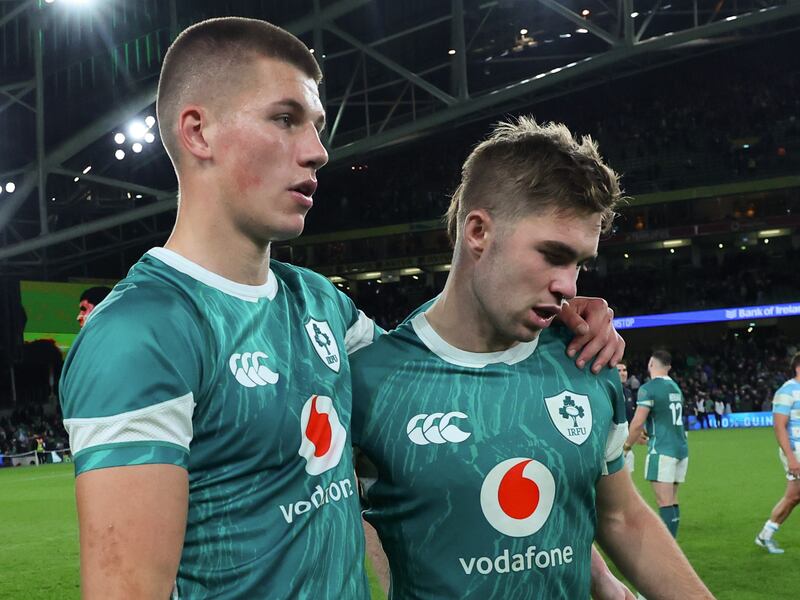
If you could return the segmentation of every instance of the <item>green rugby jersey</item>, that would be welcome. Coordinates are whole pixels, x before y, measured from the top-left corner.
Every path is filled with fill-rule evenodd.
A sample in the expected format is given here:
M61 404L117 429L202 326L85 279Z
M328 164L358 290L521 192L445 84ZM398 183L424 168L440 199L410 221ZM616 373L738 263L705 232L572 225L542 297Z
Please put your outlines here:
M688 454L688 443L683 421L683 395L678 385L668 376L654 378L638 388L637 405L644 406L650 409L646 422L646 430L649 437L648 450L649 454L660 454L679 459L687 458Z
M430 326L424 314L419 314L350 357L353 374L353 440L369 463L364 472L366 519L376 527L391 565L393 598L405 600L492 599L588 599L590 586L590 547L596 531L595 487L600 477L623 467L622 447L627 435L624 400L617 370L606 370L599 376L578 369L565 353L568 332L543 332L537 341L519 344L503 352L480 354L462 351L446 343Z
M67 358L61 381L62 407L78 474L113 466L166 463L187 468L189 476L188 522L176 586L177 598L363 599L369 597L363 567L364 552L359 503L350 449L351 383L347 352L373 340L376 326L326 279L307 270L272 261L266 285L247 286L224 279L164 248L149 250L90 317Z

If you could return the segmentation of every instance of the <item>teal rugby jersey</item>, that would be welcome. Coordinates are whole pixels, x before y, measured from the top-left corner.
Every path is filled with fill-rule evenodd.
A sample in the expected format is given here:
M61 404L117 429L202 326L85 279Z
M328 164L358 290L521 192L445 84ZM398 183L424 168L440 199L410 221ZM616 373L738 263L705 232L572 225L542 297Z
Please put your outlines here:
M224 279L164 248L149 250L90 317L67 357L61 383L62 407L78 474L111 466L165 463L188 469L190 485L187 529L176 586L178 598L368 599L358 496L350 450L351 382L346 351L372 341L376 326L326 279L307 270L272 261L266 285L247 286Z
M461 351L446 343L429 325L424 314L419 314L350 357L353 374L353 440L374 468L365 480L366 519L376 527L391 565L393 599L440 600L586 599L590 588L590 547L596 531L595 486L601 476L622 468L622 447L627 435L623 394L617 371L606 370L599 376L578 369L565 354L568 332L543 332L535 342L519 344L503 352L480 354Z
M800 449L800 382L793 378L785 382L776 392L773 399L773 413L785 415L789 417L787 424L787 430L792 448L796 451Z
M637 405L644 406L650 409L646 422L646 430L649 437L648 446L648 454L660 454L679 459L687 458L688 454L688 448L687 437L683 421L683 411L684 398L679 386L668 376L654 378L638 388Z

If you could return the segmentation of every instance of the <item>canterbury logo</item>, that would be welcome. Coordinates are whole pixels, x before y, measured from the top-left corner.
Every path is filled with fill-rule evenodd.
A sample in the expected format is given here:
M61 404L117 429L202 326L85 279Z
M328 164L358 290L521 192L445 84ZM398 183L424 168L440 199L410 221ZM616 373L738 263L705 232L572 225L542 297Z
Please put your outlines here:
M274 385L279 379L279 374L271 370L265 365L258 362L262 359L266 360L268 357L264 352L257 352L251 353L248 352L244 353L234 353L229 360L229 367L238 382L242 385L249 388L268 385Z
M407 434L411 441L418 445L453 443L461 443L470 437L471 432L462 431L456 424L450 423L454 419L468 419L467 415L461 412L454 411L447 413L420 414L413 417L407 425Z

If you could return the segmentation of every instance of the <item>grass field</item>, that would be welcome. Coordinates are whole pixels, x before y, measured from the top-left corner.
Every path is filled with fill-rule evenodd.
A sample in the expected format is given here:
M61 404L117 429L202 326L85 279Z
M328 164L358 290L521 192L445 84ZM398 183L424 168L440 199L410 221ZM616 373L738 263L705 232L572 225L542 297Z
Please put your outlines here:
M770 600L800 597L800 585L797 581L796 567L800 553L800 513L790 517L777 538L788 551L782 556L771 556L753 544L753 538L786 486L771 429L690 432L690 463L687 482L680 490L681 518L679 542L696 569L719 600ZM79 598L77 525L71 464L0 470L0 598L35 598L39 600L69 600ZM647 501L654 506L654 498L649 486L642 480L643 448L638 446L635 480Z

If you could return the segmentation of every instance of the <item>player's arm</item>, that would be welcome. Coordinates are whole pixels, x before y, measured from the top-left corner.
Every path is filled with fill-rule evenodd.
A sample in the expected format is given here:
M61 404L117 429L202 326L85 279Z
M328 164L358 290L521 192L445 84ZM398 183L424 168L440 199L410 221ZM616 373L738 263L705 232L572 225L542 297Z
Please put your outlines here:
M635 600L635 598L628 588L614 576L614 574L609 570L605 561L597 550L593 544L591 551L591 596L593 600Z
M789 473L794 476L800 476L800 464L795 455L789 437L787 428L789 419L789 415L784 414L777 412L773 412L773 425L776 438L787 459Z
M604 299L578 296L564 304L558 317L576 336L568 345L567 352L570 357L575 357L576 363L580 369L594 357L592 369L597 374L603 366L615 367L624 354L625 343L614 327L613 320L614 314Z
M389 563L378 536L377 532L366 520L362 519L364 529L366 545L367 559L379 581L383 592L388 594L390 577L390 570Z
M184 538L188 501L188 472L177 465L147 464L93 470L82 473L76 478L76 492L80 537L80 559L82 594L84 600L107 600L137 598L169 599L176 577Z
M645 423L650 411L650 407L639 405L636 409L634 416L629 426L627 438L623 445L624 452L630 451L633 445L641 440L644 430Z
M650 600L684 600L688 598L695 600L713 599L712 595L697 575L658 516L648 507L635 489L628 473L623 470L599 478L596 501L598 518L596 539L614 563L642 594Z

